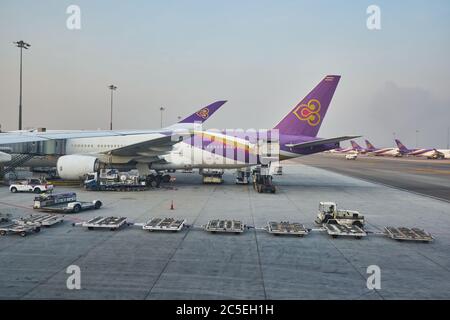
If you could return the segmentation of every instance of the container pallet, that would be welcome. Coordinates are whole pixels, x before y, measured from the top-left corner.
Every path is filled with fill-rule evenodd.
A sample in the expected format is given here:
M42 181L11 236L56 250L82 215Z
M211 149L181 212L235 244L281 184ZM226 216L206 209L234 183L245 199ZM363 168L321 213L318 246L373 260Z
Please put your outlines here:
M17 222L9 222L1 224L0 225L0 235L3 236L7 235L9 233L19 234L20 236L24 237L29 233L33 232L37 233L40 231L40 227L35 225L27 225L21 224Z
M213 232L236 233L236 234L244 232L244 226L242 222L237 220L210 220L204 228L205 230L209 232Z
M269 233L277 235L294 235L302 237L310 232L301 224L299 223L291 223L287 221L283 221L281 222L268 222L266 229Z
M385 233L389 238L400 241L404 240L409 241L415 241L430 242L434 240L431 234L428 233L421 229L416 228L398 227L393 227L389 226L385 228Z
M179 219L169 218L165 217L167 218L153 218L149 220L146 224L144 224L142 228L145 230L152 231L180 231L184 226L186 222L186 219Z
M90 230L97 229L95 228L105 229L116 230L126 224L126 217L112 217L114 216L106 217L98 216L92 219L81 223L81 227L86 227Z
M23 217L17 220L18 223L28 225L35 225L47 227L63 222L63 218L62 216L52 215L48 214L50 215L32 215L25 217Z
M323 226L329 235L330 235L334 238L341 236L355 237L355 238L359 239L363 237L367 236L367 234L364 230L359 227L355 225L350 225L334 224L327 223L323 224Z

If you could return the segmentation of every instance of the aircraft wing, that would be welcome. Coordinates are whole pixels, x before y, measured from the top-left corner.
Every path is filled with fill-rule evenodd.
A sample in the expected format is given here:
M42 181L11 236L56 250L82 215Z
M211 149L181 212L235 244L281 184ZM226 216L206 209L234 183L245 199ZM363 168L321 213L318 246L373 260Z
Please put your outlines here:
M297 148L299 147L304 148L311 147L319 145L327 144L331 144L343 141L358 138L361 136L342 136L340 137L330 138L324 139L320 139L309 141L298 143L290 144L286 144L286 147L293 148Z
M10 132L0 133L0 145L20 143L34 142L56 140L60 140L80 138L88 138L105 137L137 135L160 134L164 134L170 131L152 130L97 130L50 130L45 132L24 131L22 132Z
M137 155L151 157L165 154L171 151L173 146L177 143L183 140L184 137L192 135L189 133L185 133L181 134L180 133L149 139L144 141L107 151L105 153L118 156L130 156Z

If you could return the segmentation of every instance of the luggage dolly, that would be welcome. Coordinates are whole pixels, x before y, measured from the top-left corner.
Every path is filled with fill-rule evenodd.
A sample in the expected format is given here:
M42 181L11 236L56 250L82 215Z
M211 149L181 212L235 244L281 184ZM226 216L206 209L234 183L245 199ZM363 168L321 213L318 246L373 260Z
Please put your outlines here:
M126 224L127 224L126 217L112 217L114 216L106 217L98 216L94 218L87 221L82 222L78 223L74 223L73 226L80 226L85 227L89 230L98 229L108 229L112 231L116 231L117 230Z
M363 229L356 225L346 225L335 222L335 220L329 220L329 222L328 223L324 223L323 226L329 235L330 235L334 238L336 238L340 236L344 236L353 237L357 239L361 239L363 237L367 236L367 234Z
M431 234L427 233L422 229L417 228L397 227L393 227L389 226L385 228L385 235L390 238L399 241L420 241L428 243L433 241L434 239Z
M36 225L45 227L49 227L54 225L58 223L62 223L64 221L63 216L55 215L47 214L49 215L33 215L33 214L26 217L23 217L15 221L18 222L16 223L27 225Z
M149 232L156 231L168 231L177 232L183 229L187 221L186 219L178 219L170 218L164 217L166 218L153 218L151 219L146 223L142 225L142 229L144 230L148 230Z
M219 232L224 233L232 233L239 234L244 232L244 225L242 221L234 220L211 220L206 224L208 225L203 226L204 230L213 233Z
M8 222L0 225L0 235L3 236L7 235L9 233L13 233L18 234L22 237L24 237L29 233L33 232L37 233L40 232L40 226L36 225L25 225L14 221L12 222Z
M297 223L291 223L287 221L278 222L274 222L272 221L267 223L266 231L277 236L278 235L293 235L297 236L302 237L309 234L309 230L305 228L303 224Z

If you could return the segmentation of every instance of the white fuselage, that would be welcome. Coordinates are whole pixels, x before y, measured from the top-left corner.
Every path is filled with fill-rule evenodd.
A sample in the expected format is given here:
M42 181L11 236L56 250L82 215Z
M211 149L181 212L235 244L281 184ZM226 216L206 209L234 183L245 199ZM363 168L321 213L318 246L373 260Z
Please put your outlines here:
M253 160L245 157L245 148L250 149L253 154L255 154L255 147L243 139L226 136L227 143L225 148L218 149L212 144L210 148L206 147L202 148L202 142L193 147L190 143L182 142L176 143L169 152L144 151L124 156L109 155L109 151L149 140L163 137L163 135L158 133L152 134L145 134L121 136L111 136L87 138L81 138L67 139L66 144L66 155L90 155L95 156L103 162L111 164L125 164L133 160L143 163L152 163L150 167L157 170L170 169L199 168L217 168L226 169L237 168L249 165L257 164L256 155ZM217 137L225 137L221 134L207 132ZM233 154L241 152L241 157L229 156ZM155 161L155 157L163 161Z
M450 159L450 149L438 149L437 151L443 154L445 159Z
M401 153L400 153L398 148L385 148L383 149L379 149L375 151L369 152L367 153L372 154L378 156L392 156L396 157L401 156Z

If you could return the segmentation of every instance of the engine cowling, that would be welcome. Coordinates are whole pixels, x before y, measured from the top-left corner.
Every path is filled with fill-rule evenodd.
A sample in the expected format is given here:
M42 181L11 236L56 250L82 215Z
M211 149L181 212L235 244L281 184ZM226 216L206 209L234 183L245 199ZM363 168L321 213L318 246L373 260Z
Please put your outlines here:
M93 156L81 155L66 155L59 158L57 162L57 171L60 178L68 180L82 180L86 174L98 171L100 163L98 158Z

